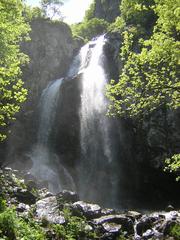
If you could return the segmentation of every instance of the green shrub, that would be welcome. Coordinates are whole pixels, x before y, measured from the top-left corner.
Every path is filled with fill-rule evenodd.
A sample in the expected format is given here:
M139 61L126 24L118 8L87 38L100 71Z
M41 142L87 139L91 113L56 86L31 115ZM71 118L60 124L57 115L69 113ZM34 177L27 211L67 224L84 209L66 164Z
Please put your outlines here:
M180 224L177 224L173 226L170 230L170 234L169 235L173 237L174 237L175 240L176 240L180 239Z
M176 181L179 181L180 179L180 154L176 154L174 155L170 158L166 159L165 164L166 164L165 169L165 171L168 171L172 173L175 173L177 177L176 176Z
M12 240L16 239L15 228L15 214L12 210L8 209L4 211L5 212L0 213L0 237L6 237L9 239L7 240Z
M1 196L0 199L0 213L4 211L5 211L6 206L6 202Z
M85 21L81 23L77 24L75 24L71 26L73 35L75 36L79 36L86 40L86 41L90 40L94 37L101 34L106 32L109 25L109 23L102 19L94 18L93 19Z
M35 240L33 239L40 240L44 240L46 239L45 234L40 226L36 222L31 219L29 219L27 220L17 216L14 210L9 208L7 208L2 212L0 214L0 238L10 240L16 240L14 239L21 240Z

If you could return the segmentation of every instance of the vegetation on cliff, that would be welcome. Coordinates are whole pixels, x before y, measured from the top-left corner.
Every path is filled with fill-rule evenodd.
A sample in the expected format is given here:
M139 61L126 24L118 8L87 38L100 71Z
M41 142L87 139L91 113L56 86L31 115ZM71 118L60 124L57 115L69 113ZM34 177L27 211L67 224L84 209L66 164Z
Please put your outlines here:
M10 0L6 1L0 1L0 141L5 140L7 133L7 128L10 123L10 121L14 119L15 114L20 110L21 103L25 101L27 94L27 90L23 87L23 83L21 79L21 71L20 66L27 62L28 58L20 50L20 42L27 38L27 34L29 30L29 27L25 20L23 16L23 5L21 0Z
M115 82L108 86L108 96L111 102L109 114L125 115L131 117L141 117L147 115L151 111L158 108L159 106L163 106L168 109L169 108L177 109L180 105L180 88L178 76L179 60L179 51L180 43L178 39L180 27L179 22L180 14L179 9L179 1L175 0L173 1L167 0L163 1L159 0L151 1L143 1L137 0L135 1L123 0L121 4L122 20L123 24L122 29L123 42L120 54L123 62L123 68L121 72L120 78L118 83ZM157 19L156 23L153 19Z
M109 30L112 31L120 32L123 40L120 52L120 57L123 65L118 82L112 81L107 87L107 95L110 101L109 112L109 116L123 116L141 120L155 110L162 107L166 111L171 109L175 110L180 107L180 93L179 70L179 52L180 44L179 37L180 26L179 22L180 18L180 5L178 0L147 0L149 1L139 0L132 1L126 0L122 0L120 7L121 14L114 23L110 25ZM171 156L172 152L166 162L166 170L169 170L179 176L180 155L178 154Z
M104 33L107 32L108 26L109 28L109 23L105 20L101 18L96 18L94 15L95 2L94 0L87 11L86 10L85 16L82 22L80 23L75 24L71 25L72 32L75 37L79 37L83 38L86 42L92 39L92 38Z

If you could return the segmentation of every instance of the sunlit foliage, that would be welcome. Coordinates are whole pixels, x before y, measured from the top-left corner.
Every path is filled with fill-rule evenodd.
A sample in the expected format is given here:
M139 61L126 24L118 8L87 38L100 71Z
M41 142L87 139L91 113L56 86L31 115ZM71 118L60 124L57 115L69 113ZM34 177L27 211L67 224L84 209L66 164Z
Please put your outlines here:
M73 25L72 24L72 29L73 35L82 37L83 38L87 41L100 34L105 33L109 25L105 20L96 18L92 18L91 20L85 20L81 23Z
M112 84L108 86L107 94L111 102L109 110L109 115L125 115L131 117L142 117L162 105L168 108L177 109L180 105L180 83L178 78L179 62L179 51L180 43L178 40L179 34L180 4L178 0L155 0L155 4L149 8L147 2L152 3L152 1L146 1L146 5L143 1L136 0L136 1L123 0L122 3L121 8L123 19L127 27L123 32L123 42L120 55L123 63L123 69L118 83L112 82ZM132 31L132 23L128 28L128 24L133 15L138 20L137 25L135 23L136 30L143 26L140 20L143 12L152 11L152 8L157 17L157 21L154 27L152 35L147 39L143 38L136 40L136 47L134 47L136 34ZM124 10L123 8L125 4L126 8ZM148 12L146 14L148 17Z
M20 109L20 105L26 100L27 90L23 88L23 83L20 77L21 73L20 66L26 62L27 58L20 50L20 42L26 38L29 30L29 26L25 22L24 18L22 15L23 9L23 5L21 0L1 0L0 3L0 142L6 138L7 129L8 125L13 118L14 120L14 116Z

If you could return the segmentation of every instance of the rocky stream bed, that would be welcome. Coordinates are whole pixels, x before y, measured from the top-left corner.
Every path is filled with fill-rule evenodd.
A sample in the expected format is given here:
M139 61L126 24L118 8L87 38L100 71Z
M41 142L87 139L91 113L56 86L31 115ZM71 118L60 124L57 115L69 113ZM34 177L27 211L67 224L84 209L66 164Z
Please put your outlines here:
M0 212L0 239L19 239L24 240L37 239L67 239L71 240L76 239L102 239L106 240L121 239L134 239L138 240L155 239L179 239L178 231L180 232L180 210L174 210L172 206L170 206L164 211L160 211L144 213L132 210L122 211L110 209L105 209L97 204L90 203L80 200L78 195L74 192L65 190L55 195L47 190L49 189L37 187L42 184L36 182L33 176L29 173L25 173L8 168L0 169L0 191L1 198L5 199L8 208L13 208L17 217L24 220L28 223L33 220L34 224L37 224L43 233L43 237L28 238L28 237L19 238L14 235L14 238L8 236L7 230L5 231L3 227L1 218L2 212Z

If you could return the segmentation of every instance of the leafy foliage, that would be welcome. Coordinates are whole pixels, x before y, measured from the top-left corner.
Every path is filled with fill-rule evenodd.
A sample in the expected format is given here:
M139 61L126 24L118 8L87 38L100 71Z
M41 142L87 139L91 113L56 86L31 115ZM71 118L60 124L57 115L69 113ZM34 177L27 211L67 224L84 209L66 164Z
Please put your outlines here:
M55 17L61 20L62 20L62 16L60 8L63 4L63 1L59 0L41 0L41 6L44 17L49 17L47 18L53 19Z
M166 159L165 164L166 164L165 171L168 171L176 174L177 175L176 180L179 181L180 179L180 154L176 154L174 155L170 158Z
M27 56L20 52L20 43L22 40L27 38L27 34L29 30L29 27L24 18L22 14L23 10L22 0L7 0L9 1L2 0L0 3L0 142L6 138L6 133L7 127L10 121L14 119L14 115L20 110L20 105L26 100L27 90L23 88L23 83L20 78L21 72L20 66L26 62L27 62Z
M95 4L96 4L94 0L90 5L88 9L86 10L84 20L88 21L92 19L93 18L94 18Z
M134 45L137 36L131 31L132 27L124 30L123 35L123 43L120 54L124 66L118 83L112 82L112 84L107 87L107 94L111 102L110 111L108 112L112 115L125 115L131 117L142 117L162 105L168 108L172 108L177 109L180 105L180 97L179 99L180 86L178 78L179 58L179 51L180 43L177 38L178 35L179 25L178 21L179 17L178 13L174 14L175 10L177 10L179 4L178 0L171 1L169 0L162 1L160 0L156 0L153 8L151 7L158 18L156 25L154 27L153 33L149 39L139 39L135 48ZM129 19L129 11L133 9L133 14L137 17L138 12L144 12L144 5L137 8L137 1L123 0L121 7L124 16L124 20L128 25ZM127 3L127 9L123 9L124 3ZM153 1L146 1L150 5ZM139 19L137 23L141 23ZM138 53L137 49L141 49ZM131 7L128 8L129 3Z
M109 25L105 20L96 18L92 18L91 20L86 20L81 23L73 25L72 26L72 31L74 36L79 36L83 38L87 41L98 35L103 33L106 32L107 29Z
M171 227L169 235L173 237L174 237L175 240L176 240L180 239L180 224L176 224L172 227Z
M123 66L120 77L118 82L112 81L107 87L107 95L110 100L109 115L117 115L140 119L142 119L152 111L162 106L166 109L176 109L180 107L180 92L179 71L180 57L179 53L180 45L179 39L180 21L180 5L178 0L150 0L146 1L142 0L137 0L133 1L127 0L122 0L121 7L121 17L118 17L114 24L110 26L110 31L121 31L123 39L120 55ZM177 154L166 160L166 167L165 169L176 174L179 181L180 161L179 154Z
M29 22L33 20L34 19L40 18L44 18L44 14L42 9L39 7L33 7L26 5L24 7L23 14L24 18Z
M121 16L127 24L140 25L146 28L148 28L153 24L156 19L152 8L151 8L154 3L154 0L136 0L132 1L126 0L122 0L120 7L121 12Z
M53 228L57 236L66 240L70 240L83 239L87 238L90 239L96 239L96 233L93 231L88 229L87 226L88 224L85 218L81 217L72 216L71 211L70 213L69 209L65 208L64 211L65 218L67 222L68 223L64 226L60 225L54 225Z
M30 218L27 222L24 218L18 217L13 209L7 208L6 210L1 213L0 214L0 235L1 239L5 239L12 240L16 239L31 240L37 239L38 240L44 240L45 238L45 234L40 226L31 219Z

